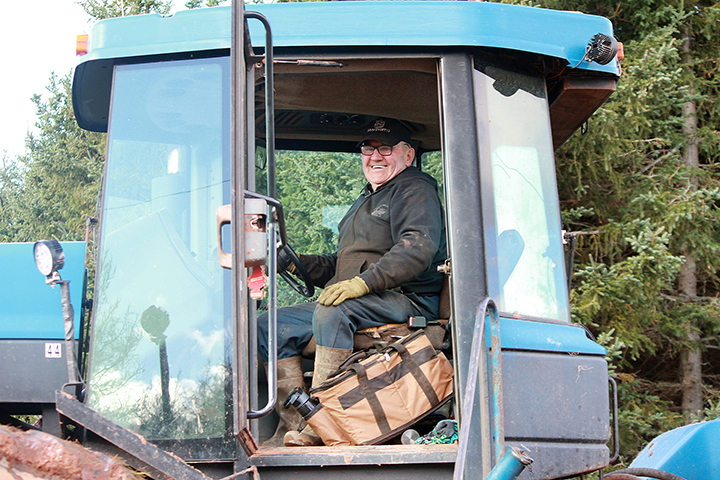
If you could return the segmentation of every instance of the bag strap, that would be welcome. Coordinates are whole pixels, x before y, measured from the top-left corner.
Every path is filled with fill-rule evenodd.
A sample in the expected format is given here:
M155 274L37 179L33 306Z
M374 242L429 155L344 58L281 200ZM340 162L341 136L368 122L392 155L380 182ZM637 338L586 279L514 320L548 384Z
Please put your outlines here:
M356 373L359 385L363 394L368 401L378 426L382 434L388 433L391 429L386 416L384 410L375 393L375 390L369 382L365 366L359 363L354 363L347 368L354 370Z
M411 354L403 344L399 343L395 343L388 345L387 349L393 349L398 352L404 364L408 370L413 376L431 404L432 405L436 405L439 401L436 392L431 383Z
M338 371L343 371L348 370L349 365L353 363L367 358L367 353L362 350L352 354L343 361L338 368Z
M350 369L349 367L352 363L361 361L367 357L367 353L361 350L352 354L348 357L339 365L337 369L329 374L328 378L334 377Z

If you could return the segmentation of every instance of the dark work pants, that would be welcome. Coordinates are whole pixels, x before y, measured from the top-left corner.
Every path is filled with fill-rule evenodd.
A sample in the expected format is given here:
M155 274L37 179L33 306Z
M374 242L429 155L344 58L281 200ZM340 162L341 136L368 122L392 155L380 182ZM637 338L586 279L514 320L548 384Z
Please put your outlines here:
M358 298L347 300L337 306L324 306L314 302L278 308L278 359L298 356L314 335L318 345L332 348L353 349L353 336L357 330L389 324L407 322L410 316L425 316L429 321L437 318L439 306L439 296L420 296L413 294L407 295L393 291L374 292ZM267 361L267 311L258 318L258 349L262 361Z

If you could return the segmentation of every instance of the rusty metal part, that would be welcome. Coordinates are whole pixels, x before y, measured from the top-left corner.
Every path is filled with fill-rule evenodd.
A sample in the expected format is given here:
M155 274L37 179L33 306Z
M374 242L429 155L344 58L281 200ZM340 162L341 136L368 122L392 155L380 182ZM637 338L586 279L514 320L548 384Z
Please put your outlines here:
M613 475L628 475L653 478L660 480L686 480L685 478L665 471L649 468L640 467L636 468L629 468L618 470L605 477L606 480L626 480L619 478L614 479L610 477Z
M446 275L450 275L452 271L451 266L451 261L450 259L446 259L444 263L440 265L437 266L437 271Z
M190 466L177 457L170 454L150 443L143 437L119 426L88 407L82 404L66 393L58 391L56 395L56 404L58 412L102 438L117 448L117 454L134 467L147 473L153 478L159 480L170 480L182 478L188 480L210 480L203 473Z

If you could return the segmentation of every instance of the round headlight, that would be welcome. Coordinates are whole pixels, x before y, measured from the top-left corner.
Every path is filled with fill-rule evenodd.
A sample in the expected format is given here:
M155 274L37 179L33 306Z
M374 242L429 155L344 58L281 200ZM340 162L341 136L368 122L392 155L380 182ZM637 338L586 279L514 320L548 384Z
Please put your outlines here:
M42 240L35 243L34 248L34 256L36 265L38 269L43 275L48 276L54 272L63 268L64 264L64 253L60 244L57 240Z

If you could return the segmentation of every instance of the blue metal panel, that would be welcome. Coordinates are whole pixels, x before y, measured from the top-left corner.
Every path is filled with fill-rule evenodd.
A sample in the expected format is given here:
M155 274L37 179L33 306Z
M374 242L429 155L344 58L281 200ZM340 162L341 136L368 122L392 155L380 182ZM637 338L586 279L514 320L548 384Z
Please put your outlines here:
M690 425L672 430L657 437L641 451L629 467L633 468L650 468L665 471L682 477L688 480L720 480L720 418L712 421Z
M184 52L204 51L230 48L231 34L230 7L216 7L182 11L171 17L162 17L157 14L140 15L107 19L97 22L93 27L88 40L88 54L80 58L80 63L101 59L110 59Z
M560 353L580 353L605 356L606 352L604 348L588 338L585 332L580 326L568 324L566 325L519 320L515 319L501 318L500 328L501 344L503 349L513 349L535 351L544 351Z
M44 276L38 271L34 261L33 250L34 243L0 243L0 290L3 300L0 304L0 339L64 339L64 328L60 286L52 288L46 284ZM71 281L70 286L71 299L74 309L75 337L79 338L81 302L84 277L84 270L86 242L61 242L65 255L65 266L60 272L62 279Z
M532 471L525 471L519 478L523 480L536 480L542 478L564 478L578 472L589 471L606 466L610 455L606 444L610 437L609 406L607 383L607 364L603 358L598 356L540 352L513 352L502 352L505 439L507 443L526 446L529 455L535 460Z
M611 22L602 17L578 13L485 2L380 1L376 2L311 2L247 5L247 9L257 11L267 16L271 23L276 47L432 47L458 46L502 48L551 56L563 59L573 66L579 62L591 37L597 33L613 34ZM230 7L181 11L172 17L164 18L157 15L146 15L102 20L95 25L89 39L89 53L81 59L81 63L96 60L172 53L228 49L230 45ZM584 62L578 68L618 74L617 64L613 62L605 66ZM258 22L250 20L253 45L264 46L264 32Z

